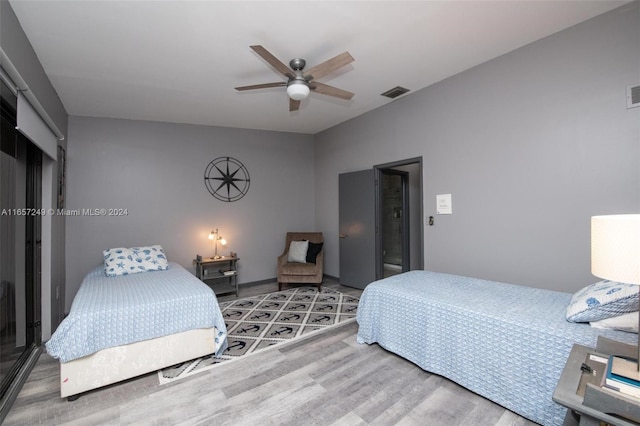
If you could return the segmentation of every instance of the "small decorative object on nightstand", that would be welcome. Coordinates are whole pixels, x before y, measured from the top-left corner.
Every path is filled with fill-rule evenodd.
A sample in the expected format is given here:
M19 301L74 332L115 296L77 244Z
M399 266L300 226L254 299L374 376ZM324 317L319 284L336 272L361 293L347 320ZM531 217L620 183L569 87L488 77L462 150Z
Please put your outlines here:
M234 253L234 256L219 256L216 258L202 258L198 255L193 262L196 268L196 277L201 280L212 288L218 296L234 293L238 296L237 266L238 258Z
M219 241L222 246L226 246L227 242L224 238L220 236L219 231L216 227L215 231L212 230L208 237L209 239L214 241L214 254L213 259L219 259L223 257L217 254L217 245Z

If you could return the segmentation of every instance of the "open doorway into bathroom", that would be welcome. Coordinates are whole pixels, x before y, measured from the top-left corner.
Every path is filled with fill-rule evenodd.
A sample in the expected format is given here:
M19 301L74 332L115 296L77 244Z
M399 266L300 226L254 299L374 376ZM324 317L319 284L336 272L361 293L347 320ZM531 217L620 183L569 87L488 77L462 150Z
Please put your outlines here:
M376 194L376 280L399 273L417 269L423 269L423 259L424 247L423 238L422 177L422 158L420 157L375 166Z

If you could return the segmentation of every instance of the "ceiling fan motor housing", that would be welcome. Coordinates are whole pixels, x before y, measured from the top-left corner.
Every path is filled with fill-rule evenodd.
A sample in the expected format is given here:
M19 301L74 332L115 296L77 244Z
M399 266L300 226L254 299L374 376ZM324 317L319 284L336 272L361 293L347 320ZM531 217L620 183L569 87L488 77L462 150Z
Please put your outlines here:
M296 71L300 71L304 69L306 62L304 59L299 58L295 58L291 60L289 64L292 69Z

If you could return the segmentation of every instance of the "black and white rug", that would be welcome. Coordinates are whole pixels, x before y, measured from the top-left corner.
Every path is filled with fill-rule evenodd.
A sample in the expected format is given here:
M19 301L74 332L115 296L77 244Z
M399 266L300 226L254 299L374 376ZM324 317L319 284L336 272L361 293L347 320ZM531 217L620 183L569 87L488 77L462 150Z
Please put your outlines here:
M219 304L227 327L229 348L218 359L211 355L160 370L157 374L162 385L204 371L224 362L242 357L265 349L286 342L341 324L355 320L359 299L324 287L320 294L315 287L299 287L278 292L225 302Z

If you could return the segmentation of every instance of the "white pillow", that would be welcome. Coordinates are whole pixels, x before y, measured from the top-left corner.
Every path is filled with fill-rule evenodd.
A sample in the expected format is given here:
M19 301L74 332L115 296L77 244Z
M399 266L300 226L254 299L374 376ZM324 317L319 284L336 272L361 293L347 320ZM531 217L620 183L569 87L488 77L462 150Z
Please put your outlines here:
M639 312L632 312L618 316L597 321L590 322L590 325L595 328L602 329L611 329L629 332L638 333L638 329L639 325L638 320Z
M154 246L126 248L113 248L103 251L105 274L110 277L159 270L167 270L169 267L163 248L159 245L152 245Z
M618 316L631 312L638 311L639 286L604 280L585 287L574 294L567 309L566 315L566 319L571 322L590 322Z
M302 263L306 263L306 258L308 249L309 241L292 241L290 244L288 254L288 262Z

